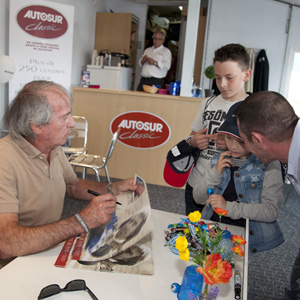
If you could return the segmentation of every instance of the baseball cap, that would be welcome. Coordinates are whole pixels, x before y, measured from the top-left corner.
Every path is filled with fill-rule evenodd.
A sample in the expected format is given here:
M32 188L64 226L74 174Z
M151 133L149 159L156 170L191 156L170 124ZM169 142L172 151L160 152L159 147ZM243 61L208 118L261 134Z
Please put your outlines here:
M180 187L184 186L187 181L191 171L197 160L201 151L197 148L194 148L187 143L186 140L182 140L181 142L176 145L168 152L163 174L165 182L174 187Z
M237 119L234 113L235 113L236 108L243 102L241 101L239 101L231 106L228 112L225 120L218 130L219 133L223 133L228 134L242 141L244 140L240 137L238 128L237 123Z

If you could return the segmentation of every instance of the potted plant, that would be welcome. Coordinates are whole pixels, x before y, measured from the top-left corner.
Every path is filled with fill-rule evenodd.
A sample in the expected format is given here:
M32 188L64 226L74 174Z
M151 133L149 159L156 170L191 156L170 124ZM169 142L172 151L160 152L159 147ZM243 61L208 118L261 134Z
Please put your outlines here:
M209 97L213 95L214 93L214 89L212 89L212 85L213 79L215 79L214 67L215 66L211 65L207 67L204 72L205 76L210 80L209 85L209 89L205 89L205 97Z

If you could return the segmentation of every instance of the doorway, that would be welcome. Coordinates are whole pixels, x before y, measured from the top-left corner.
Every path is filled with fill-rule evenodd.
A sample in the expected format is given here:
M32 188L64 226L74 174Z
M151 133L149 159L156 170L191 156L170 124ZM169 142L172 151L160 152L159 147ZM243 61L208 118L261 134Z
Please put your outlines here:
M166 39L164 46L170 49L172 56L172 62L171 67L165 79L165 84L169 84L170 82L174 82L181 79L182 63L184 47L185 33L187 17L187 5L181 6L148 6L145 42L145 49L152 46L152 36L155 31L159 29L163 29L167 32ZM205 36L206 29L207 13L208 1L203 1L203 5L201 1L200 16L198 29L197 44L196 54L194 68L194 82L198 85L200 85L200 77L202 65Z
M166 32L166 37L164 45L166 47L170 50L172 54L172 58L171 67L167 74L164 84L168 84L177 80L176 75L177 68L178 56L180 45L180 30L183 17L182 11L184 7L180 6L148 6L147 21L146 27L145 44L145 49L153 45L152 36L155 31L162 29Z

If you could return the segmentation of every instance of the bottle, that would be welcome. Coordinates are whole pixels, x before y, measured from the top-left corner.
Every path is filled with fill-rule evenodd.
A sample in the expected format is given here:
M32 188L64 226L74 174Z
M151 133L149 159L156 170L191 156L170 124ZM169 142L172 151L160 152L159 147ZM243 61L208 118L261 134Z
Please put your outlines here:
M192 96L192 97L196 97L196 91L197 87L195 81L192 86L192 92L191 90Z

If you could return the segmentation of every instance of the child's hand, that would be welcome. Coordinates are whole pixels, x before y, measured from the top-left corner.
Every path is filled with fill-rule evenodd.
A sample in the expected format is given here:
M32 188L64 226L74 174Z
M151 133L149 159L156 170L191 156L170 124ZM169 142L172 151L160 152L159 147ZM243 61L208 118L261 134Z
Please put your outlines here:
M215 167L217 172L221 174L223 174L225 168L227 167L231 167L232 163L232 159L228 157L232 156L230 151L225 151L221 153L217 163Z
M200 150L207 149L209 144L209 140L211 139L212 135L210 135L206 134L207 130L207 128L203 128L205 129L200 130L192 136L191 141L191 145L195 148L199 148Z
M222 133L217 133L213 135L213 140L215 141L216 147L222 149L226 149L225 139L225 135Z
M220 195L212 194L206 202L206 207L207 205L208 207L209 203L214 211L216 208L226 209L226 207L227 201Z

